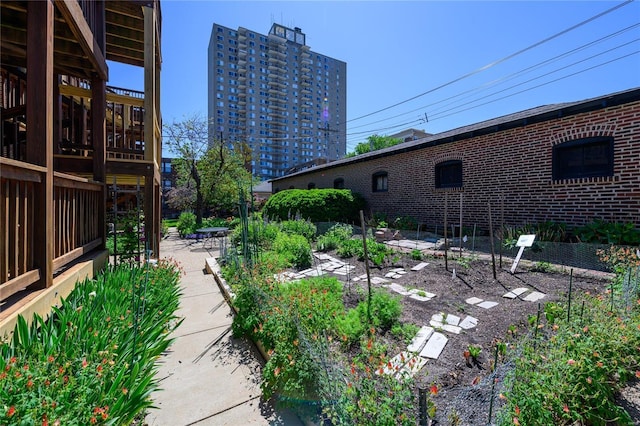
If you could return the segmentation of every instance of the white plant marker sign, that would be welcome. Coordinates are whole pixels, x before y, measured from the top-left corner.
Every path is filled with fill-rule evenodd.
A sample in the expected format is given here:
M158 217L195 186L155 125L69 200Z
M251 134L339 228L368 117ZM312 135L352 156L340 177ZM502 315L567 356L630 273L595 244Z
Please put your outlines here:
M530 235L521 235L517 241L516 246L520 247L519 251L510 270L512 274L515 273L518 264L524 251L525 247L530 247L532 246L536 236L534 233Z

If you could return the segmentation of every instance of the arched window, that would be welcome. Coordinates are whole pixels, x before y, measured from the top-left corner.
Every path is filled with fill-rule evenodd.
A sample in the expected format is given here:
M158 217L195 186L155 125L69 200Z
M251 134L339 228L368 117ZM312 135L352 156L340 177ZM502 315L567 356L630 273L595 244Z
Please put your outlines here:
M462 160L449 160L436 164L435 169L435 188L463 188Z
M553 172L553 179L556 180L576 178L610 176L613 176L614 172L613 163L613 137L589 137L565 142L554 146L552 154Z
M372 175L372 192L386 192L388 189L388 176L387 172L377 172Z
M336 189L343 189L345 188L344 183L344 179L342 178L338 178L334 180L333 184L333 188Z

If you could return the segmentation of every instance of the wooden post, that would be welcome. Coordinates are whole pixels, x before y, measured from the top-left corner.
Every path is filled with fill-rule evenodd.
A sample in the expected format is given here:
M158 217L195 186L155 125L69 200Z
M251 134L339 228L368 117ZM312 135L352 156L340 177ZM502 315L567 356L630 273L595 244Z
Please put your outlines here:
M444 250L445 264L445 268L448 272L448 250L447 245L448 247L447 232L448 232L447 225L447 213L448 195L446 191L445 193L444 208Z
M157 153L160 137L156 135L156 111L157 107L156 96L158 90L156 86L158 82L156 52L156 11L154 7L143 6L144 22L144 136L144 157L145 161L151 162L145 176L144 190L145 238L148 243L156 241L154 229L159 229L157 222L161 221L157 214L154 185L156 175L155 171L160 163L156 161ZM157 255L157 248L153 246L154 255Z
M53 74L53 44L54 8L52 0L27 2L27 133L26 158L28 162L46 167L42 181L36 188L34 200L34 231L33 252L34 266L40 270L40 280L38 286L42 288L50 287L53 282L54 235L53 170Z
M93 180L103 183L103 189L98 201L97 222L99 227L98 232L98 237L102 238L101 249L105 249L106 237L106 205L107 207L106 174L106 83L98 75L94 75L91 82L91 89L92 93L91 104L91 139L93 150L92 158L93 162Z
M463 224L463 195L461 191L460 193L460 209L459 216L460 214L459 223L459 257L462 257L462 248L463 242L462 240L463 236L463 232L462 228Z
M372 297L371 288L371 283L369 266L368 259L368 253L366 239L366 225L364 219L363 212L364 211L360 210L360 215L362 234L363 241L364 259L365 267L367 278L368 297L367 304L367 325L371 326L371 314L370 310Z
M489 201L488 205L488 209L489 229L489 234L491 250L492 261L493 273L494 280L497 279L496 266L495 257L494 240L492 220L491 209L491 205Z

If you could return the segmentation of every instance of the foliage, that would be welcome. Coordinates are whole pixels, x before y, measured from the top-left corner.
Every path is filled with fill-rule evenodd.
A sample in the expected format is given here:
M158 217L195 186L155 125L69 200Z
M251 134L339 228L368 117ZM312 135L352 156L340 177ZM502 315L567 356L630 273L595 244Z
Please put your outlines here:
M311 190L292 189L281 191L271 196L267 201L263 209L264 216L272 219L287 220L295 216L303 218L313 222L340 221L347 222L357 220L359 212L364 206L364 199L360 196L347 189L315 189Z
M553 271L553 267L550 263L542 261L538 262L537 261L531 270L534 272L538 272L547 273Z
M139 225L144 219L139 218L136 211L129 211L128 213L122 216L122 221L117 225L121 228L121 232L117 232L114 241L114 254L117 255L120 262L125 262L132 263L140 260L141 246L140 236L141 237Z
M422 260L423 256L421 250L417 249L413 249L410 254L411 258L418 261Z
M550 221L547 221L535 224L527 224L519 226L505 226L502 230L503 247L510 249L515 247L518 239L521 235L525 235L536 234L536 239L531 250L538 251L543 247L539 242L565 242L568 238L566 228L566 224Z
M342 242L335 251L337 255L342 258L351 258L359 252L363 252L362 243L359 239L352 238Z
M417 334L419 330L418 326L412 323L395 323L391 328L391 333L395 336L400 339L408 345Z
M283 232L279 232L276 237L273 243L273 250L280 255L281 255L293 266L300 269L304 269L311 266L312 258L311 246L304 236L297 234L288 234Z
M326 233L317 238L316 247L320 251L327 251L334 250L348 240L353 236L353 229L351 225L343 224L336 224L329 229Z
M224 218L215 217L212 217L204 219L202 221L201 227L205 228L208 227L228 227L228 220Z
M179 217L176 226L179 233L182 237L195 233L197 226L196 219L196 215L191 212L182 212Z
M169 226L169 222L165 219L164 218L161 222L161 234L163 237L167 235L168 235Z
M311 222L300 219L296 220L289 220L280 222L280 227L282 231L288 234L295 234L300 235L305 237L307 241L311 243L315 239L316 231L316 226Z
M330 383L336 388L326 390L334 404L324 406L324 412L331 424L344 425L415 425L415 415L413 409L417 404L415 396L412 391L414 384L410 377L402 376L398 378L392 375L382 374L385 366L384 357L379 344L372 337L367 339L362 346L363 350L360 356L356 357L350 367L350 371L344 373L344 381ZM433 415L433 403L430 407ZM325 390L328 385L324 384Z
M196 222L201 223L205 208L234 208L238 188L248 188L252 177L243 165L250 154L247 146L243 144L209 138L208 120L197 113L180 121L164 125L164 135L163 141L169 151L177 156L171 163L177 175L177 186L169 192L168 196L173 208L180 206L180 210L193 209L196 215Z
M609 309L607 297L585 295L585 317L567 322L566 306L550 303L545 309L547 324L540 323L538 338L524 343L521 356L516 356L516 370L509 382L511 389L506 393L507 407L501 414L501 424L543 424L566 425L576 424L605 425L615 421L621 425L633 424L629 414L615 404L614 394L633 375L640 377L640 332L640 304L614 312Z
M394 146L402 142L402 140L397 138L393 138L386 136L372 135L367 138L367 142L362 142L356 145L353 152L347 153L345 156L345 158L353 157L359 155L378 150Z
M640 230L632 223L625 223L607 222L600 219L596 219L591 222L576 230L576 236L581 242L590 243L596 243L622 245L640 245Z
M416 230L418 224L416 219L410 216L401 216L394 219L392 223L392 227L403 230Z
M47 321L35 314L32 325L28 325L23 317L19 317L11 342L0 344L0 418L13 424L131 424L134 418L151 405L149 394L158 387L158 380L154 378L156 358L170 345L169 333L179 324L174 313L178 307L178 291L179 267L171 262L161 261L157 267L146 270L125 265L110 269L95 279L78 285L60 307L54 307L52 317Z
M309 352L305 350L308 340L317 341L333 329L336 315L343 315L342 292L341 284L337 279L320 277L282 285L275 284L259 279L241 286L236 296L235 305L238 309L238 314L234 319L233 327L234 335L245 335L262 342L268 352L269 358L263 370L263 392L267 398L277 393L290 397L308 399L315 395L318 385L318 369Z
M275 222L267 222L259 220L250 220L248 223L248 241L263 249L267 250L271 249L272 243L281 232L279 225ZM239 244L242 238L242 226L238 226L233 229L230 238L231 242L235 245Z

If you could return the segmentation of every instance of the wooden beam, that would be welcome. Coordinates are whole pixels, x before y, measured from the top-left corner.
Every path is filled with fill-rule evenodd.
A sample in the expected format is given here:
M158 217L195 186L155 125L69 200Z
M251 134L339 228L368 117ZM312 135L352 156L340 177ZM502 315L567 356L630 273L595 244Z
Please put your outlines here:
M18 276L0 285L0 300L5 300L12 295L22 290L30 285L36 283L41 277L40 272L37 268L36 270L32 270Z
M58 0L56 3L58 9L64 17L70 28L76 37L83 51L86 55L93 66L96 73L104 80L108 80L108 69L103 52L98 45L90 28L85 19L81 8L76 0Z
M53 284L54 226L52 213L54 209L53 172L53 37L54 8L51 0L28 2L27 25L27 99L34 100L27 103L27 130L26 157L27 161L45 168L43 183L35 186L34 205L34 233L33 252L34 266L40 270L40 288L49 287Z
M55 259L53 263L56 270L62 266L66 265L72 261L85 254L102 245L103 241L100 239L96 239L63 255Z

